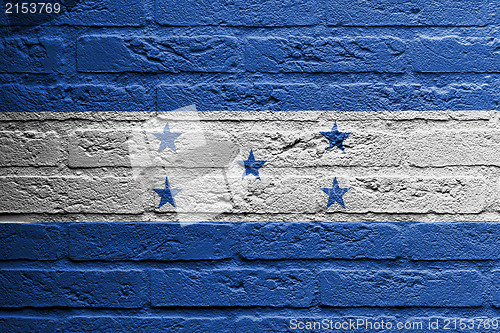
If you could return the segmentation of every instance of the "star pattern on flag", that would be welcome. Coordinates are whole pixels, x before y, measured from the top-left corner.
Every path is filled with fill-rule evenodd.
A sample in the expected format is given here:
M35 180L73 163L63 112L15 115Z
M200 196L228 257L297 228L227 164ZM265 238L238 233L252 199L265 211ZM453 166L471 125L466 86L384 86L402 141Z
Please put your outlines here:
M337 178L335 177L331 188L321 188L324 193L328 195L327 210L336 203L345 209L345 205L343 197L351 188L341 188L338 183ZM327 152L335 147L344 152L343 142L348 138L351 133L345 132L339 132L336 120L330 132L320 132L329 142L329 146L325 152ZM246 160L238 161L245 169L242 175L242 180L248 175L252 175L261 181L259 171L267 161L265 160L256 160L252 148ZM176 153L175 140L184 133L171 132L167 122L162 133L152 133L161 141L158 153L168 147ZM173 198L183 189L172 189L169 184L168 178L166 176L164 189L152 189L161 197L158 209L169 202L173 207L177 207Z
M174 198L181 190L182 189L171 189L169 185L168 178L169 177L166 177L165 184L165 188L163 189L153 189L161 198L158 208L160 208L167 203L169 203L174 207L176 207L175 203Z
M337 147L342 151L344 151L344 147L343 144L344 140L348 138L348 137L351 133L342 132L338 131L336 122L335 122L330 132L320 132L323 136L329 140L329 146L325 152L325 153L329 151L331 149L336 146Z
M169 147L172 151L176 152L175 141L182 133L172 132L170 132L169 126L168 122L164 128L163 133L153 133L161 142L158 151L159 152L163 151L166 147Z
M332 188L322 188L323 191L329 196L327 206L327 210L332 204L336 203L340 204L345 210L345 205L343 200L343 196L346 192L350 190L350 188L340 188L337 180L335 176L333 181L333 185Z
M250 174L254 175L257 179L261 180L259 173L259 169L267 162L264 160L255 160L254 153L253 155L253 151L251 148L248 159L243 161L238 161L238 163L242 164L245 168L245 170L242 176L242 180L246 176Z

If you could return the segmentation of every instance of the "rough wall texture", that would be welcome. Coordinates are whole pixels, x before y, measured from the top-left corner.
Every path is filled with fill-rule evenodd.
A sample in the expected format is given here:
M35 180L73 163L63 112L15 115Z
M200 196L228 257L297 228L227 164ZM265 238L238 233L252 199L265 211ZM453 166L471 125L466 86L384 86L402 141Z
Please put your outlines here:
M63 12L50 15L0 14L0 76L1 82L0 105L6 111L103 111L171 110L193 103L201 110L489 110L500 108L499 37L500 5L494 0L421 0L417 1L389 0L330 0L210 1L181 0L111 1L73 0L63 2Z
M401 1L333 0L208 1L184 0L110 1L63 0L63 13L29 15L0 13L0 216L0 223L0 332L9 332L457 332L500 332L500 204L500 77L500 3L486 0ZM168 148L160 154L154 132L161 132L166 122L181 135L175 142L177 153ZM175 196L176 208L169 204L158 208L159 196L152 190L162 188L167 174L172 188L183 190ZM243 167L237 163L247 158L251 148L257 160L265 160L258 180L251 174L242 179ZM334 176L347 192L343 198L345 209L336 203L327 209L328 196L321 189L331 187ZM330 131L336 121L339 131L351 133L342 146L326 152L328 141L320 132ZM193 104L202 112L170 111Z
M183 227L174 222L80 222L68 223L0 224L2 262L0 294L2 332L128 332L135 330L142 332L309 332L331 331L351 332L426 332L465 331L443 329L448 321L459 318L475 319L475 332L495 332L498 322L500 272L497 267L500 250L500 223L479 222L433 223L345 222L275 222L199 223ZM324 319L337 323L355 323L357 328L333 330L294 329L299 323L320 322ZM382 321L394 325L394 329L378 330L369 327ZM397 330L398 323L412 325L413 329ZM429 329L428 325L437 321L441 330ZM476 328L485 319L489 320L486 328Z
M330 112L326 111L252 112L198 112L178 111L158 114L145 112L73 113L0 113L0 154L0 184L3 195L0 205L1 219L29 222L175 220L177 212L194 213L213 213L210 219L221 222L262 221L412 221L449 222L463 220L490 221L500 220L499 178L500 148L499 113L495 111L452 111ZM176 196L177 208L165 205L158 209L158 196L151 190L162 186L167 175L173 188L184 189ZM344 198L347 209L335 204L326 210L327 196L320 189L330 187L335 176L342 187L351 188ZM170 125L171 131L184 133L175 140L176 152L168 148L160 153L156 151L160 142L152 133L161 131L167 121ZM325 152L329 142L320 132L329 130L336 121L340 131L351 133L344 143L344 152L337 148ZM238 162L247 158L251 148L257 158L267 162L260 170L260 181L251 175L241 179L244 169ZM145 155L132 149L134 145L146 151ZM147 137L144 143L137 138Z

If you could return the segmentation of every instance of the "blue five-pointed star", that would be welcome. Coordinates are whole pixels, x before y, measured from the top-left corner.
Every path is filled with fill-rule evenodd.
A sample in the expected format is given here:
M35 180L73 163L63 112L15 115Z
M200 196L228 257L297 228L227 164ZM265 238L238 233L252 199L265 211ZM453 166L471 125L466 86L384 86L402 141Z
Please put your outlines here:
M174 141L183 133L170 132L169 126L167 122L164 128L163 133L153 133L157 138L161 140L160 146L158 150L158 153L162 151L167 147L171 148L176 153L176 149Z
M333 204L336 202L339 203L345 210L345 205L343 199L343 195L351 188L340 188L335 176L333 181L333 185L332 188L322 188L322 189L329 197L327 205L327 209Z
M253 150L251 150L248 159L243 161L239 161L237 162L245 166L245 171L242 176L243 180L245 176L250 174L254 175L257 179L261 180L259 174L259 168L260 168L264 165L266 161L262 160L258 160L256 161L254 157Z
M174 200L174 196L178 194L181 190L182 189L171 189L169 185L168 178L169 177L166 177L165 184L165 188L163 189L153 189L161 198L158 208L159 208L166 204L166 203L170 203L173 207L176 207Z
M335 122L330 132L320 132L322 135L326 137L329 141L329 146L327 150L324 152L327 152L335 146L339 148L342 151L344 151L343 141L350 135L350 133L340 132L337 130L337 126L336 122Z

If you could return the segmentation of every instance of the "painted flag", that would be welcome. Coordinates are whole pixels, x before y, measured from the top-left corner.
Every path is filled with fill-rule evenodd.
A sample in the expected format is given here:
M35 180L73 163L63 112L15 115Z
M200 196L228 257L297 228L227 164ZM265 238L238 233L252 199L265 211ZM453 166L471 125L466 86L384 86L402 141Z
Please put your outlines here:
M94 332L113 333L146 332L268 333L281 332L496 332L500 327L500 74L500 1L444 0L268 0L264 1L188 0L59 0L37 1L5 0L0 11L0 223L0 290L0 332Z
M361 113L343 115L334 112L244 113L199 112L192 106L182 111L163 113L147 120L140 131L135 131L129 142L130 158L135 180L144 185L145 196L148 189L161 187L167 177L171 188L182 189L175 197L175 207L172 203L155 208L159 212L176 212L179 221L202 221L220 218L221 214L243 214L248 219L276 219L295 220L308 219L319 220L346 219L369 219L377 214L419 214L432 215L479 214L489 205L494 190L488 187L488 176L467 170L467 166L498 165L495 152L499 149L498 132L482 125L474 128L453 128L453 120L441 125L439 114L431 112L425 114L413 112ZM173 133L178 133L171 147L159 151L162 142L158 135L165 127ZM158 204L160 197L150 196L150 204ZM416 118L427 117L427 124L422 126ZM396 126L413 119L410 125Z
M20 214L17 219L31 221L72 218L100 220L177 220L187 224L200 221L286 220L402 220L455 220L472 216L476 219L486 219L494 204L498 180L491 170L498 166L499 136L492 112L454 112L453 117L437 112L370 112L354 113L306 111L300 112L231 112L199 111L192 105L179 110L156 113L105 113L99 121L79 119L69 120L73 125L58 120L69 116L62 114L41 114L36 118L51 126L51 130L43 132L36 128L26 128L26 132L6 131L2 151L4 165L46 165L46 173L6 174L1 177L3 198L0 208L4 214ZM458 115L472 119L464 125L454 120ZM69 168L58 169L58 165L66 161Z

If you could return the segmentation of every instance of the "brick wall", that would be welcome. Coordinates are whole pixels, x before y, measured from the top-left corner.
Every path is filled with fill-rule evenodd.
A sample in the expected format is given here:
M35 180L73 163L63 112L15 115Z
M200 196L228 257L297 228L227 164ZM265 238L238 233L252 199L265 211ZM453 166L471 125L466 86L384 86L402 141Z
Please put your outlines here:
M144 332L297 332L293 323L327 320L342 323L355 320L426 324L437 319L442 328L449 318L499 318L499 290L500 226L499 221L498 113L493 111L333 112L196 112L197 122L182 120L194 116L188 110L161 114L173 130L200 125L209 144L193 149L189 141L177 140L177 153L153 151L156 160L143 166L152 172L134 177L138 160L130 151L130 139L157 115L143 112L79 113L3 113L1 122L0 219L5 222L33 222L0 224L0 292L0 329L6 332L83 332L128 332L132 329ZM329 129L335 118L340 130L351 132L344 149L324 152L328 145L319 131ZM260 172L261 180L248 177L241 180L242 167L235 161L245 159L251 147L257 157L268 160ZM344 198L346 209L336 205L326 209L327 196L320 189L331 186L333 176L350 189ZM177 208L168 205L158 208L158 198L152 189L160 187L167 174L173 187L184 189L176 198ZM176 221L181 213L210 212L212 223L201 222L185 225ZM362 325L351 332L374 332ZM435 332L428 328L415 331Z
M499 104L500 100L499 5L496 1L366 1L362 0L216 1L99 1L63 1L63 14L31 16L0 14L0 130L0 195L0 303L0 331L5 332L400 332L406 330L360 327L336 330L302 329L292 324L327 320L424 324L407 332L460 332L449 318L476 319L473 332L494 332L493 326L477 328L482 319L500 319L500 170ZM177 151L157 152L159 142L150 133L161 131L166 121L182 136L176 141ZM267 163L260 171L261 180L243 176L238 161L246 159L250 150ZM329 131L336 121L341 132L351 132L342 150L325 151L329 144L319 131ZM166 174L179 193L175 198L178 205L158 207L159 198L152 189L162 187ZM327 206L327 196L320 189L331 186L334 176L345 189L344 205ZM131 149L144 134L147 154ZM200 112L171 111L193 103ZM194 216L202 222L182 224L182 218ZM438 319L439 329L427 327Z
M478 0L441 1L425 0L412 2L351 0L333 1L322 0L256 1L194 1L189 0L105 1L76 0L64 2L63 13L46 17L0 14L0 70L1 86L0 103L5 111L103 111L171 110L193 103L201 110L489 110L499 108L498 28L500 17L500 7L496 1Z
M500 220L499 176L500 146L498 126L498 113L494 111L330 112L315 111L297 112L197 112L198 119L194 121L188 111L162 113L160 121L155 113L136 112L84 113L0 113L0 154L0 184L3 194L0 209L5 221L15 219L26 222L107 221L173 220L179 210L192 213L213 211L218 222L234 222L258 220L293 221L426 221L445 222L473 220L478 221ZM174 187L184 189L177 198L182 203L176 208L168 205L158 208L157 195L151 190L164 184L166 174ZM330 187L334 176L341 180L341 187L352 188L344 198L348 209L336 205L326 209L326 197L321 188ZM169 122L173 131L184 132L176 141L177 151L157 152L159 142L150 132L161 131L165 122ZM336 120L341 131L352 132L345 142L345 152L337 149L325 152L329 142L319 133L330 128ZM246 159L251 148L257 159L267 160L260 180L249 177L242 181L243 168L237 161ZM149 139L138 146L151 150L144 156L136 156L131 148L140 133ZM203 133L203 146L195 146L198 133ZM196 203L182 205L194 197Z
M200 223L184 227L172 222L107 222L101 223L46 223L1 225L0 231L5 240L0 247L3 255L0 276L0 299L3 314L0 318L0 326L4 332L78 332L87 331L110 332L128 332L132 329L147 332L294 332L292 319L310 321L326 318L333 321L366 320L400 323L428 322L429 318L439 318L442 327L446 318L497 318L500 305L498 290L500 274L496 264L499 256L500 224L479 222L433 223L343 222L276 222ZM353 331L366 332L374 331L362 327ZM474 332L488 332L488 329L478 329ZM422 332L435 331L424 328Z

